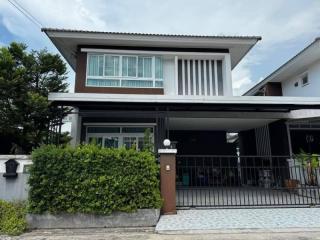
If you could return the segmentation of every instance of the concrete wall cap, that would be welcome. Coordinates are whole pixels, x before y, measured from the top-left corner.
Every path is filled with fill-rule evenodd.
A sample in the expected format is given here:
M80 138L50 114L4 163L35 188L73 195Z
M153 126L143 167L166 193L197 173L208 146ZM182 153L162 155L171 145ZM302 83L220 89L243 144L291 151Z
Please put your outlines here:
M31 155L0 155L0 160L6 160L10 159L14 158L12 159L27 160L31 160Z
M177 149L159 149L158 152L160 154L177 154Z

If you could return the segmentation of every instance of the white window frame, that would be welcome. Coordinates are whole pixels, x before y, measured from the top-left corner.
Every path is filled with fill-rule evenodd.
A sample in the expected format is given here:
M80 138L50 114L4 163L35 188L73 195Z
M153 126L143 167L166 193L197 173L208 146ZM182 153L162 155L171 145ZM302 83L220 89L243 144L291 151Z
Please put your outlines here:
M302 74L300 78L302 79L300 79L301 81L301 87L302 87L306 86L310 84L309 79L308 73L306 72ZM307 83L303 83L303 80L306 76L307 78Z
M163 56L153 55L134 55L122 54L122 55L103 53L88 53L87 56L86 79L86 86L90 87L119 88L158 88L163 89L163 84L159 87L160 86L156 86L156 82L160 82L161 81L163 82L163 79L156 79L155 74L155 57L161 57ZM90 56L103 56L103 76L92 76L88 75L89 60ZM105 60L106 56L119 57L119 76L106 76L105 73ZM135 57L136 59L136 76L122 76L122 69L123 57ZM151 58L152 72L152 76L150 77L138 77L138 63L139 57L142 57L144 62L144 58ZM119 82L119 86L99 86L92 84L88 84L88 79L105 80L118 80ZM139 80L144 81L148 81L152 82L152 86L150 87L146 86L142 87L126 86L122 86L122 82L123 80L130 81L135 81ZM162 60L163 62L163 57ZM144 63L143 66L144 68Z
M122 68L121 69L121 73L120 77L124 79L125 78L138 78L138 56L132 55L119 55L120 59L122 63L123 64L123 57L134 57L136 60L136 75L134 76L123 76L122 73ZM128 60L127 63L127 72L129 72L128 69ZM107 55L109 54L105 54L103 55ZM128 80L130 79L126 79L124 80ZM124 66L122 64L122 67Z
M138 77L138 67L139 67L137 64L137 78L142 79L150 80L154 80L155 78L155 56L138 56L138 60L136 61L139 61L139 58L142 58L143 62L142 60L142 71L144 74L144 59L148 58L149 60L151 57L151 77ZM137 63L138 65L138 62Z
M106 76L105 73L106 69L105 68L105 60L106 56L115 57L119 57L119 65L120 66L120 60L121 60L119 56L117 55L107 54L103 54L103 76L101 77L105 78L103 77L112 78L119 78L117 77L121 76L122 71L121 73L120 68L121 67L119 67L118 72L119 72L119 76L114 75L112 76ZM113 66L114 70L115 73L115 66ZM95 76L91 76L92 78ZM94 55L93 53L92 55Z
M87 56L86 71L86 75L88 75L89 71L89 62L90 56L97 56L98 58L98 72L99 74L100 65L99 56L101 56L101 54L92 54ZM104 76L104 69L105 61L105 57L103 57L103 63L102 76L93 76L91 77L100 78Z
M106 125L102 124L104 125L86 125L86 143L89 143L89 138L102 138L102 147L104 147L104 142L105 138L112 137L118 137L118 148L123 147L124 147L124 137L135 137L136 139L136 150L138 150L138 144L139 138L144 137L144 133L123 133L121 128L136 127L151 128L152 130L151 136L151 140L154 144L154 130L155 132L154 126L146 125L117 125L109 124L111 125ZM121 132L117 133L88 133L88 127L119 127Z

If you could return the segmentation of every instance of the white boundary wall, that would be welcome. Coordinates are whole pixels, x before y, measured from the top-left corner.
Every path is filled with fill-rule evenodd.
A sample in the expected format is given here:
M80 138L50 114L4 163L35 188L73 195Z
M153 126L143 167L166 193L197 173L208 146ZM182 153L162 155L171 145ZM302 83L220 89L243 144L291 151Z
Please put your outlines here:
M0 199L6 200L8 201L27 200L28 194L28 187L27 183L29 174L25 172L26 168L25 166L32 164L31 157L28 155L0 155ZM2 176L6 172L5 167L5 162L10 159L15 159L19 164L17 170L18 176L15 178L8 178Z

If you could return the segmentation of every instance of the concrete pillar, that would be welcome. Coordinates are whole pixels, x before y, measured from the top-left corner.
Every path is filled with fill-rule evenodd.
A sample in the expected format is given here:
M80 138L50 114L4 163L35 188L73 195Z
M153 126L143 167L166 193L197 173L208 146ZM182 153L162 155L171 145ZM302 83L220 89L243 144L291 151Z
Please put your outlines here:
M81 117L78 112L79 112L79 109L75 107L73 110L72 120L71 127L71 143L70 141L71 146L77 146L75 145L80 144L81 125L82 120Z
M167 215L172 214L176 214L176 156L177 150L175 149L159 149L158 152L160 155L160 173L161 191L161 195L163 199L163 201L162 214Z
M232 78L231 71L232 71L231 64L231 59L230 54L226 54L223 60L223 65L222 63L223 69L222 68L223 78L223 92L224 96L233 96Z

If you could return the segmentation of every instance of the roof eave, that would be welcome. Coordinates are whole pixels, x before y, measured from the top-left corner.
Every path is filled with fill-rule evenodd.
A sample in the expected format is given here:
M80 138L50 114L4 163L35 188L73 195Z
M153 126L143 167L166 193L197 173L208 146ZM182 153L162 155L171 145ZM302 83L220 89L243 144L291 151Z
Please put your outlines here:
M140 33L107 32L87 31L62 29L42 28L42 30L49 38L74 70L75 70L76 64L74 57L76 49L63 49L63 43L59 43L60 39L79 39L78 41L88 40L88 44L91 41L96 43L108 40L114 44L115 40L119 45L124 44L140 46L138 45L145 46L144 43L148 43L148 45L171 46L184 46L192 48L224 48L229 49L231 56L233 49L242 48L240 51L236 51L232 62L232 69L234 68L261 38L260 36L215 36L193 35L154 34Z
M214 35L197 35L177 34L168 34L148 33L139 33L119 32L110 32L98 31L78 30L65 29L47 28L43 28L40 30L44 32L48 35L49 32L64 33L85 33L85 34L89 33L105 35L106 34L114 35L135 36L143 36L148 37L152 36L159 37L168 37L172 38L176 37L181 38L204 38L223 39L229 39L250 40L260 41L262 38L261 36L234 36Z

